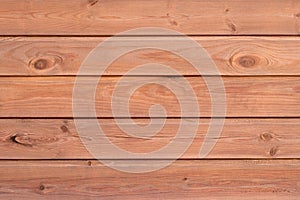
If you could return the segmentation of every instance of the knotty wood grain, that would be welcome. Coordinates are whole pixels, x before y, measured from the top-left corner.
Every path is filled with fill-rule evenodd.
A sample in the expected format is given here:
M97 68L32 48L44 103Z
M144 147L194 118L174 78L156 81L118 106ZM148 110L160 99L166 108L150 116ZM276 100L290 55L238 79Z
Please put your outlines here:
M47 1L7 0L0 3L0 77L0 99L0 199L203 199L284 199L295 200L300 197L300 117L300 61L299 57L300 45L300 1L294 0L245 0L192 0L188 1L172 0L119 0L103 1L99 0ZM189 35L206 49L216 64L223 78L226 91L227 109L226 117L237 117L225 120L224 129L215 147L205 160L198 160L198 154L209 125L209 119L201 118L197 134L192 144L180 159L167 168L155 172L140 174L123 173L102 165L89 154L80 139L72 119L72 95L75 78L80 65L88 54L98 43L119 32L141 27L159 27L171 29ZM198 76L187 78L196 93L201 113L195 117L211 117L211 99L204 81L186 61L170 53L150 49L143 51L135 51L116 60L105 73L108 77L103 77L96 92L96 108L101 126L112 143L130 152L148 153L164 146L174 139L180 120L171 117L182 117L176 95L161 86L152 84L139 88L130 99L130 115L120 115L116 117L130 117L141 126L149 124L149 108L156 103L163 104L169 117L163 129L151 139L134 138L121 131L112 117L111 100L115 85L120 78L114 75L122 75L137 65L154 62L174 67L180 74ZM138 77L142 75L159 75L155 74L142 74L129 78L130 82L139 83L145 81L163 79L168 82L177 83L179 97L191 95L179 81L180 77ZM158 165L165 160L117 160L109 160L111 165L134 168ZM84 88L90 89L90 81L97 77L84 77ZM172 41L183 37L168 36L155 38ZM136 40L149 39L149 33L145 32ZM82 75L99 75L99 71L91 70ZM125 86L119 98L128 92L129 88ZM89 117L83 108L79 117ZM195 108L190 102L184 102L191 110ZM182 145L189 137L178 138ZM221 91L218 87L211 92L215 95ZM193 127L185 126L185 130L188 134ZM196 118L185 118L184 122L191 122ZM86 98L83 94L81 100L86 106ZM125 105L117 105L117 110L123 109ZM105 150L102 140L98 144ZM201 75L217 75L210 72ZM38 77L16 77L21 75ZM185 117L192 117L189 111ZM80 119L86 122L92 119ZM206 77L212 80L217 77Z
M223 77L224 84L226 91L227 117L270 117L274 116L281 117L299 117L300 109L299 101L300 99L300 77ZM75 77L2 77L0 80L0 117L73 117L72 112L72 95ZM179 104L177 99L174 93L162 86L155 84L148 84L135 91L129 100L130 111L131 117L149 117L149 108L155 104L160 104L165 107L168 117L178 117L182 116ZM111 108L111 96L119 77L103 77L99 83L95 97L97 117L112 117ZM200 110L199 117L211 117L210 96L203 80L199 77L186 77L197 96ZM141 83L145 81L151 81L162 80L176 84L181 79L177 77L129 77L128 82ZM87 97L83 95L78 98L82 98L82 109L77 116L84 117L90 117L91 115L85 112ZM177 84L178 90L177 97L192 95L184 89L184 85ZM84 81L83 86L83 90L90 90L91 86L90 81L96 77L83 77ZM129 91L126 85L117 96L124 99L123 95ZM195 105L191 105L189 101L182 103L193 110ZM125 109L123 105L118 104L113 109ZM217 89L212 90L212 94L220 92L218 85ZM118 115L114 117L130 117L127 115ZM191 110L184 115L188 118ZM209 79L214 79L217 77L205 77ZM151 117L161 117L161 115L154 115Z
M0 119L0 159L94 159L86 150L80 139L73 120L63 119ZM207 158L299 158L300 146L300 119L226 119L222 133L218 140L217 144ZM127 134L120 130L113 119L101 119L99 122L103 131L112 143L130 152L145 153L159 149L171 142L177 132L180 123L180 119L168 119L163 129L150 139L135 138ZM198 154L209 125L209 119L201 119L197 135L193 140L192 144L181 158L198 158ZM137 125L144 126L149 123L149 119L135 119ZM101 145L101 148L105 149L105 145L102 141L98 141L97 145ZM190 127L186 125L185 129L186 133L192 131ZM188 137L184 137L176 139L185 142ZM188 123L191 119L185 119L183 123ZM86 119L87 127L90 120ZM127 123L121 123L128 125Z
M296 0L269 0L261 1L257 0L253 1L233 0L220 1L200 0L181 1L177 0L157 0L153 2L145 0L138 1L130 0L115 0L111 1L89 0L62 1L56 0L41 1L11 0L1 2L0 15L0 35L112 35L130 29L141 27L160 27L172 29L186 34L213 35L218 34L225 35L247 35L251 34L288 35L298 35L300 31L300 20L299 16L300 3Z
M69 199L73 198L78 199L181 199L197 199L201 198L210 199L241 199L241 195L245 199L283 199L296 200L300 193L299 183L300 173L300 164L299 160L277 160L261 161L253 160L249 161L241 160L201 160L182 161L177 161L167 168L155 172L140 174L129 174L116 171L103 166L96 161L1 161L0 170L1 179L0 186L0 198L5 199L22 199L26 198L35 199ZM158 165L160 161L137 161L133 160L128 163L128 168L140 167L147 164ZM116 166L121 165L118 161L112 161L111 165Z
M195 40L205 49L216 64L221 75L300 75L300 61L299 57L300 47L300 41L299 37L191 37ZM90 51L107 38L103 37L90 38L84 37L45 37L2 37L0 40L0 75L28 75L32 76L37 75L76 75L82 62L88 55ZM171 53L165 51L153 50L148 49L132 52L125 55L118 59L105 71L104 75L123 75L131 69L139 65L147 63L160 63L171 67L177 70L181 75L200 75L197 71L193 69L189 63L183 59ZM169 40L171 45L175 37L139 37L135 40ZM92 69L83 73L85 75L95 75L99 74L99 70L90 68ZM207 73L202 71L202 75L215 75L214 72ZM157 71L152 73L157 76ZM199 55L199 59L204 59ZM180 38L175 39L180 41ZM161 72L162 76L165 73Z

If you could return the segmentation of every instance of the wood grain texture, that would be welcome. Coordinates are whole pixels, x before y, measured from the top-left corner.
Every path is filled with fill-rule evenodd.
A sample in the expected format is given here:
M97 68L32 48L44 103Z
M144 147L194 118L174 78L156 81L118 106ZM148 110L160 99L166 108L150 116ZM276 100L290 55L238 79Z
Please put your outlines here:
M245 199L280 199L296 200L300 194L300 187L299 183L300 173L300 164L299 160L288 160L278 161L274 160L266 161L259 161L255 160L247 161L242 160L238 161L232 160L194 160L190 161L177 161L167 168L155 172L139 174L129 174L116 171L103 166L96 161L1 161L0 170L1 179L0 186L0 199L22 199L26 198L35 199L124 199L183 199L225 199L241 199L241 195ZM137 167L141 167L146 164L159 165L161 161L136 161L132 160L128 166L132 168ZM126 162L122 164L117 161L113 161L110 165L115 166L121 165L126 166Z
M0 6L0 199L174 199L258 199L299 200L300 194L300 39L300 0L188 0L138 0L76 0L70 1L48 0L4 0ZM166 51L150 49L134 51L121 56L108 67L99 81L95 94L95 109L100 125L110 142L124 150L134 153L147 153L159 150L174 141L179 142L176 151L183 154L172 165L154 172L138 174L126 173L112 169L96 160L84 146L75 125L77 119L73 117L72 106L76 76L83 61L98 44L115 34L140 27L158 27L170 29L189 36L202 46L217 66L219 73L211 71L200 74L186 60ZM222 87L215 81L222 77L226 93L226 102L218 99L215 104L227 103L226 114L217 114L212 117L226 117L224 127L220 136L211 135L205 139L218 140L210 154L203 159L199 159L199 153L209 128L212 111L211 96L222 93ZM105 155L107 165L134 171L151 166L162 166L167 159L175 159L173 152L169 152L146 161L144 154L134 160L117 154ZM195 93L200 112L193 114L197 107L190 99L179 102L180 98L190 97L192 93L184 83L184 78L155 70L137 73L131 77L120 77L135 67L146 63L158 63L172 67L185 77ZM134 36L128 35L118 39L135 41L142 40L169 42L165 46L185 38L180 36L161 34L151 37L152 33L145 31ZM98 79L100 74L96 67L99 61L94 61L80 77L82 89L94 95L92 82ZM76 116L86 132L92 130L89 100L83 92L79 97L82 107ZM133 122L141 128L147 126L152 120L163 129L150 138L132 137L137 128L132 126ZM84 138L93 142L89 149L97 148L106 154L111 146L88 135ZM151 112L151 105L160 104L165 108L167 116L166 123L162 125L164 114ZM131 83L144 85L133 91L130 98L126 99ZM195 121L201 118L195 138L191 138ZM119 92L114 89L120 79L126 79ZM176 93L156 83L163 82L167 86L176 86ZM209 59L200 54L198 58L205 67ZM116 103L112 113L112 96L124 101ZM180 126L186 132L179 137L175 137ZM193 141L184 153L180 147L185 146L187 141ZM213 89L209 92L205 81L209 80ZM193 47L181 47L178 51L185 52ZM112 49L118 50L127 46L119 47L117 42ZM129 114L113 113L129 110ZM130 131L125 132L116 121ZM187 106L187 111L183 113L180 108ZM130 116L134 122L126 121ZM123 106L129 101L129 108ZM101 49L106 53L111 49Z
M222 77L226 91L227 117L299 117L300 109L299 101L300 99L300 77L266 77L262 78L254 77ZM0 80L0 117L73 117L72 112L72 95L75 77L2 77ZM129 101L130 116L126 114L114 115L117 117L149 117L149 108L155 104L161 104L165 109L168 117L179 117L183 116L179 105L178 98L191 95L191 93L185 89L185 85L181 85L182 78L176 77L129 77L118 94L114 93L115 97ZM183 117L211 117L211 104L210 95L204 81L199 77L185 77L193 88L195 95L197 95L200 113L193 115L195 107L189 99L182 102L182 105L186 105L188 108ZM98 117L112 117L111 102L112 93L115 89L115 85L121 77L103 77L100 81L96 91L95 101L95 105ZM177 88L177 94L158 84L147 84L137 89L129 100L125 96L128 92L129 86L125 85L128 83L140 84L146 81L156 81L159 80L174 84ZM89 117L93 116L90 112L86 112L87 105L87 97L84 95L79 97L82 107L77 116L84 117ZM91 91L91 82L98 79L95 77L83 77L82 91ZM117 103L114 107L117 111L128 109L123 105ZM211 95L220 93L218 84L217 87L211 91ZM163 117L160 113L154 113L151 117ZM205 77L215 82L215 77Z
M288 0L284 1L276 0L265 0L267 1L251 0L228 0L224 1L218 0L211 1L207 0L192 0L188 1L170 0L155 0L154 2L145 0L138 1L130 0L117 0L109 1L87 0L76 0L71 2L67 1L52 0L44 1L9 0L1 2L0 15L0 35L111 35L134 28L145 27L160 27L172 29L186 34L213 35L219 34L224 35L233 35L266 34L275 35L279 34L284 35L298 35L300 31L300 20L299 15L300 3L296 0Z
M191 37L196 41L204 48L215 63L221 75L300 75L300 61L299 57L300 47L300 37ZM106 37L43 37L2 37L0 40L0 75L28 75L32 76L51 75L76 75L83 60L88 56L89 52L106 39ZM171 67L177 70L181 75L200 75L186 60L166 51L145 49L126 54L114 61L104 73L104 75L123 75L131 69L139 65L149 63L160 63ZM175 39L180 40L183 38L167 37L137 37L136 40L169 40L171 45ZM99 75L96 61L95 66L82 74L84 75ZM214 71L210 72L202 72L202 75L215 75ZM199 55L198 59L205 63L205 59ZM161 75L167 74L162 71ZM157 75L157 71L152 74ZM134 39L130 38L133 43ZM148 75L152 75L149 71Z
M73 120L63 119L0 119L0 159L93 159L93 156L88 153L80 139ZM218 140L217 144L207 158L292 158L299 158L300 146L300 119L226 119L222 133ZM112 143L130 152L141 153L151 152L159 149L171 142L177 132L180 123L180 119L168 119L163 126L164 128L150 139L135 138L122 131L113 119L101 119L99 122L103 131ZM197 158L210 122L208 119L201 119L197 134L192 144L181 158ZM149 119L135 119L137 125L144 126L149 123ZM187 141L188 136L177 138L183 143ZM186 133L191 132L192 128L187 125L185 127ZM101 145L101 148L105 149L105 145L102 141L98 141L97 145ZM92 120L85 119L86 127L88 127ZM193 119L184 119L185 123ZM131 124L123 123L124 124L128 127Z

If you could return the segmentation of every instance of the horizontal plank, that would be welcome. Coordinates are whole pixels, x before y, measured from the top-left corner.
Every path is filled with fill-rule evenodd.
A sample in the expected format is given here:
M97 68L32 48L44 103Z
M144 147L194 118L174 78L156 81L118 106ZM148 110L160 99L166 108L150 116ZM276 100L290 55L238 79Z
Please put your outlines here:
M191 37L196 41L204 48L215 63L220 75L300 75L300 60L299 56L300 48L300 37ZM0 37L0 75L28 75L32 76L37 75L77 75L80 65L88 55L90 51L100 43L107 39L106 37L95 37L90 38L84 37L46 37ZM186 60L172 53L166 51L149 49L145 49L128 53L114 61L107 69L103 75L123 75L131 69L139 65L149 63L160 63L171 67L183 75L197 75L200 73L192 67ZM175 37L137 37L136 41L146 39L153 42L159 40L170 41L170 44L174 43ZM84 75L96 75L100 74L95 62L95 67L80 73ZM201 71L201 75L213 75L218 74L213 71ZM159 73L163 75L168 73L163 71L159 72L153 70L147 73L156 75ZM206 63L206 58L199 55L196 59L203 63ZM187 48L179 47L179 51L189 50ZM136 72L137 75L145 75L146 72L140 73ZM135 40L131 37L130 39L133 44ZM112 49L103 49L104 52ZM176 40L184 40L181 38L176 38Z
M0 119L0 159L93 159L81 141L73 120L63 119ZM207 158L300 158L300 119L226 119L223 130L215 146ZM130 135L131 131L126 133L121 130L113 119L101 119L99 122L103 131L112 143L130 152L139 153L145 153L154 151L159 149L171 142L176 134L181 123L179 119L168 119L165 124L154 123L158 126L163 126L162 130L152 137L146 139L134 137ZM198 158L199 152L208 129L209 123L209 119L201 119L196 136L195 136L191 145L180 158ZM187 137L176 137L180 145L185 143L193 129L188 123L191 119L185 119L183 124ZM150 119L134 119L138 126L145 126L149 123ZM101 148L106 149L107 145L100 140L91 149L97 148L97 145L101 145ZM81 123L85 123L88 128L92 120L82 118ZM130 130L130 124L124 122L120 125L125 126ZM140 158L144 158L142 154Z
M272 35L280 34L291 35L298 35L300 31L300 22L299 13L300 3L296 0L267 0L263 1L255 0L229 0L223 1L217 0L213 1L207 0L190 0L188 3L177 0L160 0L152 1L142 0L138 1L132 0L115 0L111 1L83 0L66 1L52 0L44 1L8 0L2 2L0 10L0 35L112 35L122 31L142 27L160 27L172 29L185 34L194 34L215 35L215 34L228 35L269 34Z
M198 160L186 161L178 160L170 166L161 170L149 173L137 174L124 173L105 167L96 161L0 161L0 198L5 199L30 199L69 199L73 198L78 199L176 199L196 199L202 198L207 199L283 199L296 200L300 195L300 188L299 184L300 172L300 164L299 160L285 160L281 161L275 160L264 161L250 160ZM147 163L154 166L159 165L161 161L135 161L133 160L127 163L123 161L115 161L109 164L114 167L124 165L132 168L145 166Z
M121 78L119 77L102 77L96 90L95 99L95 104L89 100L85 92L91 92L91 97L93 97L93 81L98 81L98 77L81 77L81 91L85 93L78 93L77 100L72 99L75 77L1 77L0 82L0 117L73 117L72 106L72 102L78 102L79 107L74 116L79 117L94 117L90 109L92 109L89 105L95 105L96 115L100 117L149 117L149 110L152 105L159 104L163 106L168 117L223 117L222 112L211 114L211 96L221 95L222 91L221 86L217 84L218 77L206 77L206 80L210 82L211 91L209 92L204 81L201 77L188 77L184 78L176 77L128 77L122 81L117 93L115 86ZM226 117L299 117L300 109L300 77L223 77L224 86L226 91L226 99L216 99L214 104L222 108L226 102L227 111ZM143 85L133 92L129 99L125 96L129 95L130 84L139 85ZM150 117L160 117L165 116L162 112L153 112ZM173 87L175 94L160 83ZM188 97L193 95L193 90L197 99L194 101ZM129 101L129 108L124 105ZM198 105L200 112L195 112ZM186 86L191 85L190 91ZM128 108L131 113L127 114ZM112 113L112 107L115 114Z

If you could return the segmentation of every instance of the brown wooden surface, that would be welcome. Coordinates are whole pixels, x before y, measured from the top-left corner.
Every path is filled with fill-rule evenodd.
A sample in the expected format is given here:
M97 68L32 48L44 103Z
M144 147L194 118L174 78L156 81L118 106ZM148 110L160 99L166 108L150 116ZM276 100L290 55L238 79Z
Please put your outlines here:
M265 77L261 78L257 77L223 77L224 84L226 91L227 117L283 117L299 117L300 109L300 77ZM2 77L0 80L0 117L73 117L72 112L72 94L75 77ZM114 117L149 117L149 108L154 104L160 104L164 106L167 112L167 117L181 117L181 111L176 96L169 90L162 86L150 84L139 88L132 96L130 100L130 112L131 116L125 115ZM112 117L111 108L111 97L116 83L120 77L103 77L99 83L95 97L97 117ZM199 77L187 77L186 79L190 82L197 96L200 110L199 117L210 117L211 113L210 96L203 80ZM182 78L174 77L129 77L129 80L137 83L147 80L163 80L176 83ZM183 88L184 86L178 84L179 87L177 97L191 94ZM96 78L90 77L85 77L86 83L84 81L83 90L91 87L90 81ZM85 117L92 117L83 110L76 116ZM82 96L83 104L83 108L86 108L86 96ZM189 110L185 117L198 117L193 115ZM124 109L123 105L119 104L113 109ZM126 86L121 94L125 94L128 89ZM189 107L193 106L188 101L184 103ZM214 79L217 77L205 77L210 79ZM214 90L215 94L220 90ZM162 117L156 115L152 117Z
M188 2L176 0L159 0L151 1L143 0L139 1L129 0L114 0L110 1L88 0L80 0L68 1L52 0L44 1L9 0L1 2L0 15L0 35L112 35L130 29L141 27L162 27L176 30L184 34L211 35L247 35L255 34L259 35L263 34L276 35L298 35L300 31L300 19L299 15L300 3L296 0L267 0L263 1L257 0L228 0L224 1L218 0L192 0Z
M221 75L300 75L300 60L299 56L300 48L300 37L191 37L195 40L205 49L216 64ZM0 40L0 75L77 75L80 65L91 50L96 47L99 43L104 41L107 37L29 37L2 37ZM133 52L127 54L118 59L105 71L104 75L122 75L134 67L146 63L157 62L171 67L177 70L181 75L200 75L188 62L169 52L156 50L141 50ZM100 74L96 67L97 62L94 69L83 73L83 75L95 75ZM174 40L174 37L152 37L151 40ZM207 73L202 71L202 75L215 75L216 73ZM147 37L138 37L137 40L147 39ZM182 38L176 38L178 41Z
M73 120L63 119L0 119L0 159L93 159L93 157L88 153L80 139ZM300 158L300 119L226 119L222 133L216 145L212 151L207 157L214 158ZM161 148L170 142L177 132L180 121L179 119L168 119L162 130L150 139L135 138L121 131L118 127L113 119L101 119L99 122L103 131L112 143L130 152L144 153L153 151ZM191 146L181 158L198 158L199 151L208 128L209 123L209 119L201 119L198 132ZM144 126L149 123L149 119L135 119L137 125ZM188 137L177 138L184 144ZM185 132L192 132L192 127L186 126ZM99 141L99 145L104 148L105 145ZM183 123L188 123L189 119L185 119ZM87 126L90 120L85 119ZM131 124L123 123L127 126Z
M296 0L211 0L151 0L76 0L70 1L48 0L3 0L0 4L0 199L227 199L279 199L298 200L300 196L300 85L300 1ZM96 107L98 119L106 135L113 144L130 152L139 153L153 152L173 141L182 116L184 122L191 122L200 116L200 123L197 134L189 148L176 162L164 169L148 173L138 174L123 173L100 164L85 148L75 127L72 112L72 97L75 79L81 64L91 50L104 40L117 33L141 27L158 27L171 29L190 36L204 48L215 63L223 79L226 92L227 110L224 128L214 148L205 159L199 159L198 155L209 126L211 114L211 99L203 78L213 80L217 78L213 72L207 72L200 75L183 59L169 52L158 50L139 50L124 55L111 64L100 81L96 93ZM111 113L111 98L115 85L122 75L136 66L147 63L160 63L174 68L188 80L197 96L200 109L199 116L190 116L195 107L189 101L184 103L191 109L186 117L182 115L175 95L164 87L153 83L139 88L130 99L130 115L116 117L132 118L139 126L145 126L150 122L149 109L153 104L162 104L169 115L163 129L150 139L135 138L121 131ZM176 84L180 97L191 95L178 78L164 73L150 72L137 74L127 80L137 84L149 80L161 80ZM150 160L136 160L113 157L115 160L107 160L111 166L134 170L144 167L161 165L164 159ZM144 32L135 37L123 35L122 40L159 40L172 42L184 38L169 35L149 37L154 33ZM89 90L91 80L99 78L99 71L91 70L83 73L84 89ZM82 109L77 117L89 117ZM183 146L187 137L176 138ZM187 134L193 130L188 124L185 128ZM121 95L128 93L129 87L125 86ZM218 94L221 90L218 86L211 93ZM86 106L86 97L82 95L81 99ZM98 141L102 148L106 147L103 141ZM115 109L125 109L121 103ZM88 123L90 118L80 118ZM90 130L90 124L86 123L86 129ZM199 57L203 63L208 60ZM132 125L124 122L126 127Z
M1 177L0 188L2 199L22 199L26 198L35 199L63 199L67 198L84 199L175 199L242 199L280 199L296 200L300 193L299 183L300 173L300 164L299 160L275 160L263 161L251 160L247 161L241 160L186 160L184 161L177 161L170 166L159 171L141 174L133 174L123 173L107 168L95 161L2 161L0 167L0 173ZM146 164L159 165L159 161L133 161L122 164L114 161L113 166L124 165L122 166L138 167Z

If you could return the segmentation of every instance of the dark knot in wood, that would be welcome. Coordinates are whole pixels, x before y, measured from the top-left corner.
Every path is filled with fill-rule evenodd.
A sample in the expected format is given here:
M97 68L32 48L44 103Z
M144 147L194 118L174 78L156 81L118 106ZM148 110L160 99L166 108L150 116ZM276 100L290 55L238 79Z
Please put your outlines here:
M48 64L47 60L43 59L38 59L34 64L34 68L40 70L46 69Z
M260 139L264 141L270 141L273 137L271 133L265 132L267 133L263 133L260 135Z
M239 64L244 67L251 67L255 66L256 62L254 58L249 56L243 56L239 58Z

